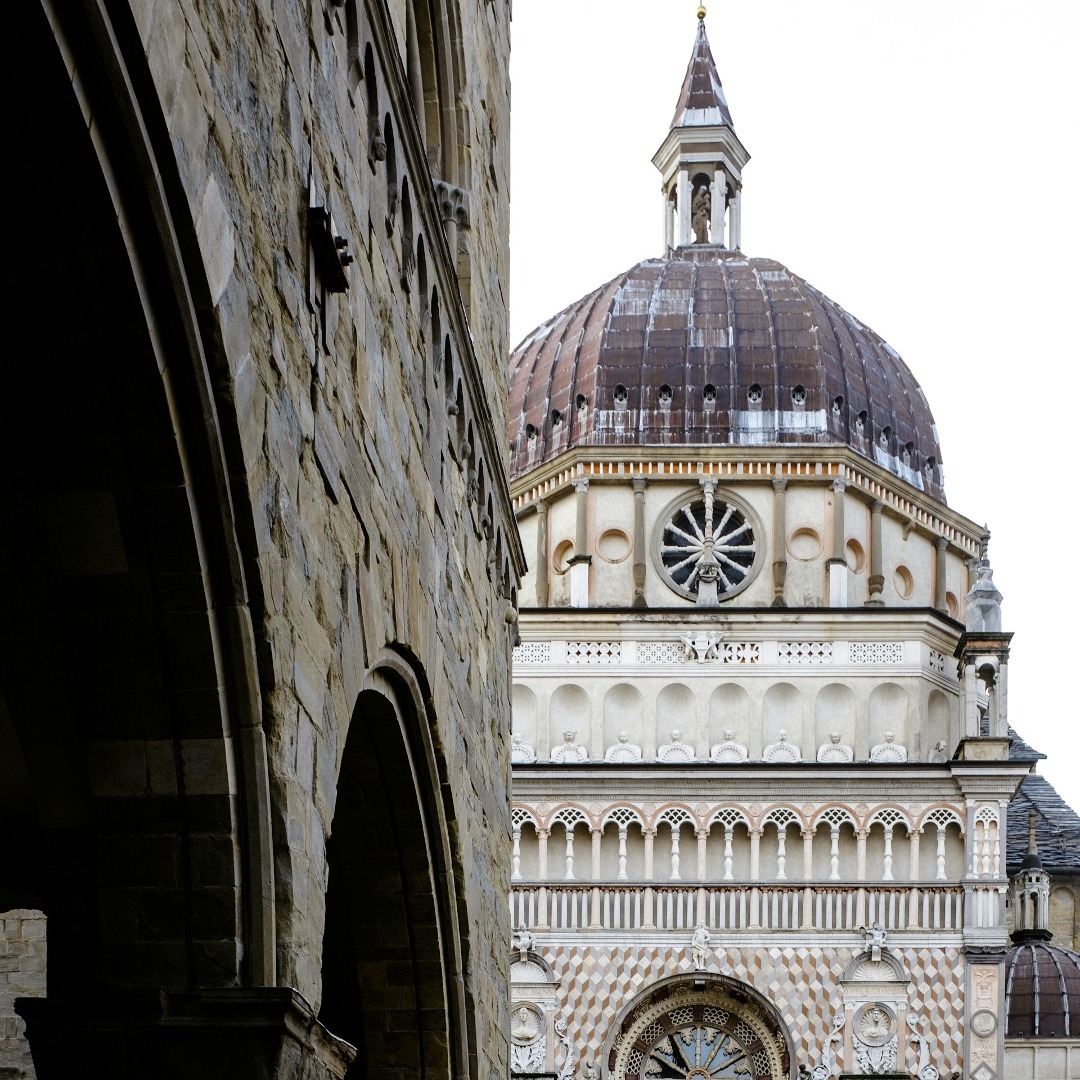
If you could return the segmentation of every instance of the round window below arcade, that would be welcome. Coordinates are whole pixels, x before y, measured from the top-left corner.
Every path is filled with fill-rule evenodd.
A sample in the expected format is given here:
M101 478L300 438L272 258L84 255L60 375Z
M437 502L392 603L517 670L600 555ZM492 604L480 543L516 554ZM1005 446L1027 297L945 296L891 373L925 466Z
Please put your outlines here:
M764 552L756 522L748 508L738 503L727 494L704 492L675 500L660 517L654 550L655 561L666 584L681 596L695 600L704 599L700 594L715 587L716 600L724 602L744 590L756 574Z

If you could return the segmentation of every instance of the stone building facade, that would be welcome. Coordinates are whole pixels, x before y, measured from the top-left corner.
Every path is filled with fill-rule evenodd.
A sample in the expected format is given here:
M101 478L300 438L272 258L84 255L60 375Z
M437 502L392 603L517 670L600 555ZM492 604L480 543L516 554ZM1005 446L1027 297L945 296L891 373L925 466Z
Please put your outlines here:
M28 190L10 223L22 273L6 313L29 347L3 371L5 509L0 684L1 922L0 1073L45 1079L85 1071L88 1049L117 1076L492 1077L506 1072L509 670L518 577L524 567L504 472L510 5L482 0L256 0L240 6L177 0L33 2L13 9L15 54L4 75L13 128L10 149Z
M740 204L746 151L737 136L701 21L670 131L653 160L662 176L664 254L640 263L537 327L512 354L510 387L511 489L530 569L522 584L521 643L514 652L511 1059L515 1072L591 1080L900 1076L999 1079L1035 1058L1008 1054L1009 804L1034 763L1008 726L1009 633L1004 631L983 528L946 503L938 430L914 375L884 339L780 263L742 253ZM1059 1047L1040 1057L1040 1077L1064 1080L1067 1056Z

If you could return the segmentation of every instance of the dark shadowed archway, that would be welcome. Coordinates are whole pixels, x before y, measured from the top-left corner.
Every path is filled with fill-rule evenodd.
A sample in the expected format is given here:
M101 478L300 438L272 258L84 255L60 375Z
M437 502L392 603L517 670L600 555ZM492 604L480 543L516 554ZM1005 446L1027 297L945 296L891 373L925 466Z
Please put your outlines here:
M214 347L213 321L189 215L130 12L89 1L82 5L20 4L13 33L20 55L4 72L13 151L27 173L25 202L7 221L21 271L6 314L24 343L0 369L0 419L11 450L0 464L0 490L7 522L0 534L0 741L17 746L17 798L0 801L23 841L3 880L7 902L32 903L49 916L48 998L27 1011L39 1078L78 1062L96 1009L115 1023L131 1001L161 1002L160 991L183 994L273 982L273 891L265 753L248 581L251 547L233 501L228 463L231 421L221 424L208 354Z
M431 773L434 763L423 735L427 722L403 678L404 666L376 672L357 700L341 764L332 830L326 849L329 872L323 952L323 999L319 1019L328 1029L359 1048L349 1076L390 1078L419 1077L441 1080L454 1074L464 1051L459 962L446 931L456 920L445 823L436 798L439 787Z

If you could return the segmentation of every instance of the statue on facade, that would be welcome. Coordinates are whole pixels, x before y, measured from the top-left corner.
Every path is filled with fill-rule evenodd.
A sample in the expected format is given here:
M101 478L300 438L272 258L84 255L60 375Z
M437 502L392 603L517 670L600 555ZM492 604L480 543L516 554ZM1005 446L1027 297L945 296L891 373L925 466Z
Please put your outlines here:
M657 751L657 760L665 762L678 762L695 760L695 749L689 744L682 741L682 732L674 729L671 733L671 742L660 746Z
M938 740L929 755L928 760L931 763L945 763L948 759L946 755L946 744L945 740Z
M512 735L511 758L512 763L530 763L536 761L536 756L534 748L530 745L524 742L520 734L516 733Z
M566 729L563 733L563 743L552 747L551 760L558 763L577 762L585 762L588 758L586 747L576 744L576 731Z
M709 227L711 219L711 193L707 184L702 184L696 188L693 194L691 206L691 222L694 235L694 243L705 244L709 242Z
M512 932L512 949L516 952L524 959L527 953L535 950L536 944L536 936L522 923L519 927Z
M642 759L642 751L639 745L630 743L628 732L619 732L618 742L607 748L604 760L608 762L634 761Z
M748 751L746 746L736 741L734 737L734 731L729 729L722 730L723 741L712 746L710 756L713 761L722 762L742 762L748 760Z
M817 752L817 762L832 762L847 763L853 761L854 753L851 746L841 743L841 732L831 732L829 738L830 742L820 746Z
M801 752L798 747L788 741L788 734L787 730L780 730L778 742L766 746L763 755L765 762L798 762L802 760Z
M881 960L882 950L886 948L887 932L880 920L869 927L864 929L866 950L870 952L872 961L877 962Z
M885 733L885 743L875 745L871 751L870 760L874 762L905 762L908 758L907 750L904 745L895 743L895 734L890 731Z
M711 937L709 932L703 921L698 923L691 940L691 949L693 965L695 970L704 970L707 962Z

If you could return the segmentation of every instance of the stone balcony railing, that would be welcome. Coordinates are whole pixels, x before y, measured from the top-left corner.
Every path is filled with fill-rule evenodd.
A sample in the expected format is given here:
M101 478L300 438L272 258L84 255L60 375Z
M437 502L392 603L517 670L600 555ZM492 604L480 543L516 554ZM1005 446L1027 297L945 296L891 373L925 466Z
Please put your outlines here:
M831 932L856 931L880 922L887 931L958 933L971 926L992 927L1002 925L1004 917L1004 886L997 883L884 885L830 883L826 884L736 883L710 884L534 883L513 885L510 898L511 925L544 931L591 930L691 931L701 920L714 931L794 931Z

